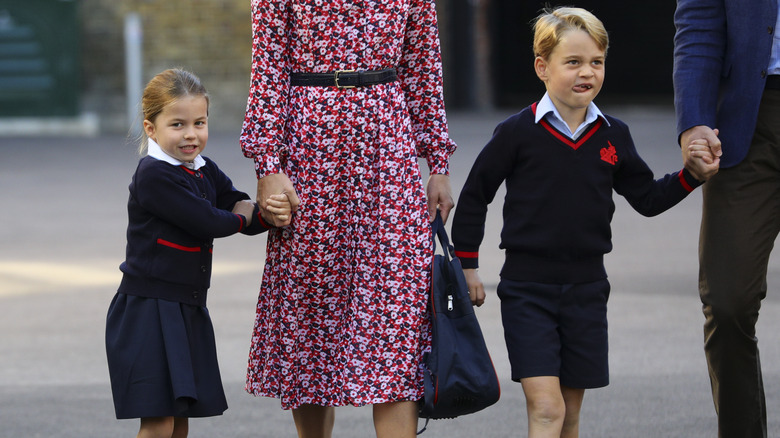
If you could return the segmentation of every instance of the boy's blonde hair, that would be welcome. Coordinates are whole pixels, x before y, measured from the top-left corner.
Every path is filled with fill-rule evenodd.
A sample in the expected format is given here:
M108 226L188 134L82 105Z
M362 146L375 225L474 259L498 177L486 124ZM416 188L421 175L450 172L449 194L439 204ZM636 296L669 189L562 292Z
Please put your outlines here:
M173 68L164 71L153 77L145 87L142 97L141 107L143 119L154 123L156 118L162 111L165 106L184 96L203 96L209 105L209 95L205 87L196 75L183 69ZM139 152L143 154L147 147L147 140L146 135L142 134Z
M599 48L606 54L609 43L608 34L602 22L590 12L584 9L572 7L558 7L553 9L547 8L534 20L534 35L533 50L536 57L548 59L552 51L559 43L564 33L571 30L583 30L591 36Z

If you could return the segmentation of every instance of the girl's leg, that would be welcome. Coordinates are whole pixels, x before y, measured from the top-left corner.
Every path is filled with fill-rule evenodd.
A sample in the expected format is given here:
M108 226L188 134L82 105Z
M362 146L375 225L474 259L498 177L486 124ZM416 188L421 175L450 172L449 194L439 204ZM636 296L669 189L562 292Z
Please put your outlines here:
M174 431L174 424L175 422L173 417L150 417L146 418L141 418L140 429L137 435L137 438L171 438Z
M175 417L174 420L174 429L171 438L186 438L188 435L188 418L184 417Z
M331 438L335 417L335 408L315 405L303 405L298 408L291 411L295 423L299 438Z
M561 390L565 405L565 415L560 438L578 438L579 428L579 422L580 412L584 396L585 389L570 388L562 385Z
M542 376L520 379L525 394L527 405L529 438L560 438L566 413L566 406L562 392L559 378L554 376Z
M373 405L373 416L376 433L377 438L414 438L416 434L418 415L418 406L417 402L411 401L401 401L397 402L377 404Z

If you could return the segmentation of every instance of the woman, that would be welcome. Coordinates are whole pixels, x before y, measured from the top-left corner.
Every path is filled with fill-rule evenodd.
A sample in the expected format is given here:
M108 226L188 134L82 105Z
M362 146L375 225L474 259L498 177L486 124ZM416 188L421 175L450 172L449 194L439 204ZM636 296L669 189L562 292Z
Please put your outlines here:
M429 223L438 208L446 218L453 204L448 175L448 160L455 147L447 132L442 92L441 64L434 0L253 0L253 54L251 86L241 140L244 155L254 159L258 178L258 200L273 194L287 193L295 211L292 220L274 225L287 227L271 231L249 360L247 391L253 394L280 398L283 409L292 409L299 437L329 437L334 423L334 406L372 404L377 437L414 437L417 417L416 401L422 397L421 357L430 344L426 307L432 249ZM426 158L431 174L427 187L427 203L417 159Z

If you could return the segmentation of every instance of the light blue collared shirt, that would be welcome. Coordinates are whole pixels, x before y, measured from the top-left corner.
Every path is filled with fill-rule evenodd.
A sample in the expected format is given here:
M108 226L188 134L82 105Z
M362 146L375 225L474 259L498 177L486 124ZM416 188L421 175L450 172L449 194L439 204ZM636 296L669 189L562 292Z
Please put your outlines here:
M574 141L581 136L589 125L601 117L608 126L610 125L603 114L596 105L592 102L588 105L585 119L583 123L572 133L568 125L563 119L547 93L546 92L537 105L535 120L537 124L543 118L555 128L559 131Z
M163 151L159 144L150 138L147 138L147 155L175 166L179 166L183 165L188 168L193 170L197 170L206 164L205 159L202 158L200 154L196 156L192 163L183 162L172 157Z
M776 20L776 24L774 28L773 37L773 42L768 69L768 74L773 75L780 75L780 5L780 0L778 3L778 15Z

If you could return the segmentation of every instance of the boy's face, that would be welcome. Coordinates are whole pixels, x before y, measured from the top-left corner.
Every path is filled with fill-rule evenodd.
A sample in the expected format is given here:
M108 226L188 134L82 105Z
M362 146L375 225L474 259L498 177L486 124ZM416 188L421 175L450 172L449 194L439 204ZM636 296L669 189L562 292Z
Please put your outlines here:
M587 107L600 91L604 80L605 70L605 53L598 46L593 38L583 30L572 30L566 32L547 59L537 57L535 61L535 69L538 76L545 84L548 94L565 121L570 117L584 119Z

